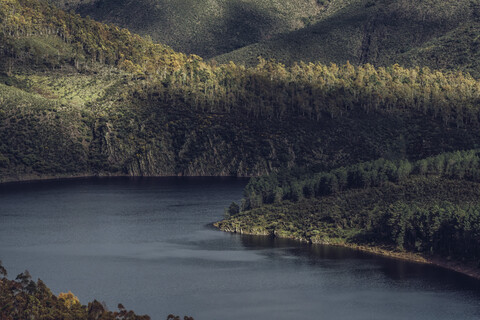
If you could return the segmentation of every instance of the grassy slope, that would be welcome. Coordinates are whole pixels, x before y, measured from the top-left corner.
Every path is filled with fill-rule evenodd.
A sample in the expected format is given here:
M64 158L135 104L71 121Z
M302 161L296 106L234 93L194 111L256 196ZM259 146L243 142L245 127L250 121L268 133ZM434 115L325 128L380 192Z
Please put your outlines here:
M142 35L150 35L154 40L168 45L179 51L198 54L204 57L210 57L233 50L269 38L276 34L296 30L303 27L315 18L324 9L322 4L329 1L305 0L289 0L285 1L271 0L254 1L250 0L202 0L198 1L186 0L173 1L165 0L142 0L138 1L122 0L75 1L61 1L54 2L76 10L84 16L88 15L97 20L120 25Z
M418 47L412 49L402 54L397 57L399 63L406 65L427 65L437 69L454 69L458 66L462 70L468 72L477 78L480 77L480 23L477 21L465 23L442 36L429 41Z
M477 2L468 0L455 1L427 0L422 1L404 0L400 1L382 0L357 0L325 16L318 22L304 29L280 35L273 39L263 41L214 58L220 62L232 61L255 64L259 55L287 63L299 60L344 63L348 60L352 63L359 64L368 62L377 65L387 65L399 62L407 66L423 65L435 68L467 70L476 76L480 75L480 68L477 61L478 50L480 6Z

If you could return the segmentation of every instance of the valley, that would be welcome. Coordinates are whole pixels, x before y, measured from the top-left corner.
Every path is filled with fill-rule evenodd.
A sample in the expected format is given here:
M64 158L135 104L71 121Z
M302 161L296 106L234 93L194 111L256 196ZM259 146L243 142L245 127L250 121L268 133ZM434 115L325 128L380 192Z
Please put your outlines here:
M294 0L176 1L160 0L122 1L98 0L84 1L0 0L0 198L3 209L0 218L13 226L0 234L0 243L7 243L0 255L8 268L1 266L0 317L7 319L150 319L120 307L111 312L77 282L72 282L90 304L81 306L76 296L55 294L40 280L34 281L27 272L10 281L2 271L32 262L25 259L23 241L35 225L19 224L36 209L35 198L61 203L73 213L53 235L76 225L109 229L108 216L118 220L119 234L138 226L148 237L143 243L125 242L125 248L151 248L143 257L98 246L99 256L113 258L98 265L104 267L125 258L150 275L149 263L175 271L175 262L187 269L181 279L192 273L188 266L202 262L244 277L241 267L262 260L262 274L278 297L266 312L245 306L244 299L239 310L250 311L242 317L265 317L278 305L287 305L288 286L279 285L294 269L286 260L335 268L336 259L343 256L336 282L346 287L359 280L351 274L366 276L383 295L389 287L401 290L397 280L385 280L375 268L393 263L414 273L438 265L478 279L480 256L480 157L480 3L476 0L445 1L435 0ZM453 301L452 310L464 310L464 320L478 316L478 290L465 285L463 275L441 269L432 282L438 284L445 271L456 294L446 294L443 287L434 292ZM177 291L175 282L167 285L175 292L175 313L221 317L219 312L231 312L220 305L204 314L200 302L190 298L187 305L181 299L207 285L182 283L186 291ZM176 232L183 234L183 221L202 242L199 248L175 234L160 240L143 219L145 213L159 230L174 217ZM64 246L49 247L43 263L57 255L63 255L62 271L71 266L70 253L78 249L93 258L98 254L77 246L78 237ZM398 260L362 265L369 272L360 272L347 261L374 257L360 251L432 265L421 266ZM157 206L128 211L129 224L123 224L122 209L109 202L133 196L131 203L140 208L149 201ZM291 309L276 313L278 317L299 313L315 314L319 311L299 298ZM305 268L304 291L315 294L305 280L320 281L317 272L327 277L326 269ZM356 302L351 311L372 318L351 292L341 292L334 297ZM184 189L193 194L189 208L179 202L163 208L174 198L164 197L160 204L153 195L166 193L188 202ZM165 310L154 309L149 299L130 297L129 301L156 316ZM411 295L421 285L408 274L386 272L394 278L409 279ZM422 310L415 303L415 307L424 320L453 315ZM243 278L244 293L266 294L253 283ZM106 292L110 305L123 296L109 296L118 286L111 277ZM47 209L39 211L39 223L57 220ZM221 295L229 295L235 286L228 276L219 283L229 283ZM83 193L103 204L101 213L91 206ZM50 279L57 291L67 281L59 275ZM77 271L96 283L104 273L85 275L84 268ZM232 177L250 179L225 185L226 194L220 185ZM90 244L124 242L113 236ZM99 237L82 227L73 234ZM199 221L190 208L205 208ZM342 316L340 307L328 312L333 318ZM448 305L439 299L424 300L432 305ZM54 186L51 194L42 195L42 187ZM122 264L118 272L124 274L133 265ZM286 263L278 274L266 272ZM237 234L222 233L205 225L213 223L217 229ZM54 199L58 193L73 201ZM377 315L389 313L376 305ZM202 252L208 253L207 262L199 258ZM216 203L210 207L203 202L206 198ZM53 215L66 214L61 206ZM207 266L201 270L216 278ZM220 298L210 287L212 300ZM419 302L428 293L419 290ZM42 280L47 269L38 268ZM392 294L391 301L405 301ZM399 312L398 319L412 316ZM82 221L84 214L95 222ZM423 280L429 272L418 272ZM198 258L193 263L187 252ZM12 203L7 196L20 199ZM458 297L469 297L460 303Z

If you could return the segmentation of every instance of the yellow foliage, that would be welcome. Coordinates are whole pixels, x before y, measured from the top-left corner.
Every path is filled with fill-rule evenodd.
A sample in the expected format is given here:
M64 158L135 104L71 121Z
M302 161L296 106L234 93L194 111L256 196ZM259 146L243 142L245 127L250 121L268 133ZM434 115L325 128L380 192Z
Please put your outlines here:
M60 293L58 297L60 300L64 300L64 303L66 307L70 309L73 305L78 304L80 304L78 297L77 297L70 291L67 293Z
M121 68L131 73L141 73L141 69L138 65L127 59L126 59L120 63L119 66Z

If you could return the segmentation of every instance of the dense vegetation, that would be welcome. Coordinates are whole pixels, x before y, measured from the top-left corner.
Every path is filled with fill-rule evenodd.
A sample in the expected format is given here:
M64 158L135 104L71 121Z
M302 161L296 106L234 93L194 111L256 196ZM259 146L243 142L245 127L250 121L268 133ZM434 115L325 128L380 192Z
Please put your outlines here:
M128 71L158 73L177 69L183 63L201 58L177 53L165 46L153 43L116 26L111 26L99 23L90 19L84 19L77 15L64 12L51 5L47 1L25 0L1 0L0 13L1 30L0 35L0 51L2 55L1 66L7 74L24 69L31 70L32 66L37 70L42 69L50 70L67 65L73 66L79 71L97 63L117 66Z
M479 52L478 48L480 32L480 4L475 0L444 1L440 0L288 0L284 1L270 0L254 1L248 0L158 1L100 0L54 0L53 2L69 9L74 9L84 16L88 15L97 20L117 24L171 46L179 51L198 54L206 58L214 57L218 62L227 63L231 60L239 64L256 65L258 55L288 64L300 61L345 64L348 60L353 64L371 63L376 66L386 66L398 63L405 67L426 66L437 69L462 70L470 73L476 77L480 75Z
M126 310L122 304L118 305L119 311L108 311L104 305L96 300L85 305L81 305L78 299L71 292L67 293L60 293L57 298L40 278L37 282L33 281L28 271L26 271L18 275L14 281L7 278L7 272L0 262L0 319L5 320L23 319L40 320L130 320L149 320L150 316L138 316L132 311Z
M368 66L310 64L300 63L287 67L279 63L263 60L255 67L248 68L234 64L220 65L205 62L199 57L180 54L113 26L108 26L61 11L42 1L18 0L1 0L2 56L0 131L0 168L2 180L46 176L105 174L156 175L257 175L286 167L318 164L328 169L382 157L390 159L403 158L416 159L447 151L476 148L479 140L479 81L459 72L443 73L425 68L406 69L396 65L384 69Z
M337 168L328 172L310 172L306 169L284 171L266 176L251 179L245 189L244 209L256 208L263 204L276 203L286 200L297 202L304 198L317 198L351 189L360 188L381 187L389 182L396 183L404 182L414 176L432 176L453 179L471 181L480 183L480 150L470 150L443 154L416 161L412 163L407 160L393 160L379 159L375 161L361 163L346 167Z
M152 174L223 175L256 175L287 166L320 163L327 168L345 165L380 157L392 158L401 157L416 158L459 148L466 149L478 146L477 82L470 80L472 85L449 84L443 74L439 74L446 87L456 92L465 90L465 95L449 93L438 83L431 83L438 97L427 91L427 86L418 85L418 96L411 99L418 104L412 106L396 96L411 89L399 80L377 90L384 90L381 96L366 80L366 88L357 90L343 84L348 82L353 86L354 80L343 77L343 71L338 71L339 78L329 77L330 85L312 87L309 82L288 82L284 85L256 73L267 72L259 68L245 70L240 80L251 88L256 82L256 91L241 88L225 91L229 95L213 94L201 87L202 83L181 86L182 76L175 73L165 80L136 80L135 76L112 70L99 69L100 75L83 74L79 75L58 74L4 77L6 85L0 85L2 93L1 117L2 165L5 173L18 175L39 173L44 175L107 173L146 175ZM330 92L352 92L340 96ZM225 89L213 82L215 90ZM372 101L369 97L377 97L378 102ZM272 96L275 88L279 96ZM303 101L299 108L296 101ZM390 86L400 88L396 92Z
M168 175L258 175L284 168L303 167L308 169L284 169L267 177L253 180L246 189L246 197L242 209L251 209L266 204L336 196L342 193L401 185L420 179L457 179L478 183L478 151L458 152L431 157L443 152L479 148L480 81L463 72L441 72L424 67L404 68L396 64L385 67L375 67L369 64L358 66L299 62L288 66L262 58L255 67L202 61L200 57L181 54L117 27L103 24L58 9L46 2L29 0L1 0L0 15L1 28L0 125L0 173L3 180L27 177L96 174ZM392 207L412 216L426 212L436 212L430 204L407 204L391 202ZM466 12L476 13L471 4L462 2L438 19L440 26ZM452 201L452 207L442 203L442 210L464 212L464 216L474 216L477 210ZM386 236L389 240L409 249L413 243ZM373 222L353 226L361 231ZM349 8L340 6L335 11L338 15ZM409 1L402 1L397 8L404 8ZM420 10L427 19L430 13Z
M216 225L223 230L257 234L267 234L322 243L362 244L480 263L480 106L479 1L402 0L260 1L173 1L177 7L165 10L166 1L70 1L80 13L94 13L109 22L122 23L159 39L159 26L166 25L176 32L163 32L173 46L213 56L255 42L261 42L206 62L198 56L180 53L114 25L103 24L71 12L65 12L42 0L0 0L0 181L78 175L269 175L251 180L245 190L244 202L230 205L228 218ZM33 282L27 272L19 275L15 281L7 279L5 270L0 267L0 318L5 319L148 319L121 308L116 312L108 312L97 300L83 307L72 294L55 297L41 281ZM193 23L180 29L173 12L184 12ZM163 15L172 16L151 27L148 22ZM107 15L121 7L125 10L114 18ZM271 2L279 11L269 14L267 9ZM142 19L130 19L128 13L141 15ZM279 60L257 59L258 54ZM224 15L222 19L211 19L212 14Z
M383 159L318 174L296 174L274 175L253 180L246 188L246 200L243 206L250 210L240 212L238 206L233 204L229 209L229 218L217 224L222 230L256 234L268 234L320 243L365 244L445 257L468 262L480 263L480 167L478 150L440 155L412 163L405 161L391 162ZM273 204L260 206L262 199Z
M41 1L21 0L3 0L0 15L3 27L1 35L7 73L33 62L50 68L68 63L78 67L85 61L115 66L135 74L157 75L155 83L147 88L155 94L169 98L171 104L177 103L178 95L194 108L209 109L209 111L224 112L243 106L250 113L279 118L290 109L295 113L318 119L324 113L334 117L360 105L367 112L374 109L408 108L425 113L441 114L445 122L455 120L461 124L478 120L479 82L467 75L460 73L443 74L426 68L404 69L397 65L387 68L375 68L370 65L355 67L348 63L344 66L300 63L287 68L282 64L263 60L254 68L246 68L232 63L218 66L203 63L199 57L179 54L166 47L151 42L118 27L106 25L63 12Z
M317 19L326 9L327 0L320 1L314 0L216 0L186 0L176 1L158 0L154 1L146 0L100 0L96 1L64 0L53 0L51 1L67 9L74 9L83 16L89 16L96 20L119 25L139 34L151 36L154 40L168 45L182 52L193 53L209 58L271 37L276 34L296 30Z
M336 8L305 28L291 32L241 48L215 58L218 62L227 62L231 60L238 63L256 64L257 57L273 58L284 63L290 64L301 60L306 61L343 64L349 61L353 64L370 63L376 66L386 66L398 63L405 67L426 66L437 69L450 70L462 70L470 73L476 77L480 76L479 52L480 20L480 3L475 0L444 1L440 0L332 0L331 5Z

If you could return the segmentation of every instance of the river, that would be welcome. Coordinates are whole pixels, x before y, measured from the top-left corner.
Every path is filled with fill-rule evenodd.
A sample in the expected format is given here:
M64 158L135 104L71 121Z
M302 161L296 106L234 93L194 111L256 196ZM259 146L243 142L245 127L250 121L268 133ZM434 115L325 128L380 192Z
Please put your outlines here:
M436 267L394 260L342 248L307 245L285 240L221 233L208 224L221 219L225 208L233 201L239 200L247 180L232 178L86 178L80 179L0 184L0 259L9 272L9 279L28 268L34 279L41 278L56 294L71 290L84 304L97 298L113 310L119 302L139 314L148 314L154 319L165 319L169 313L193 316L196 320L237 319L369 319L450 319L480 319L480 282L463 275Z

